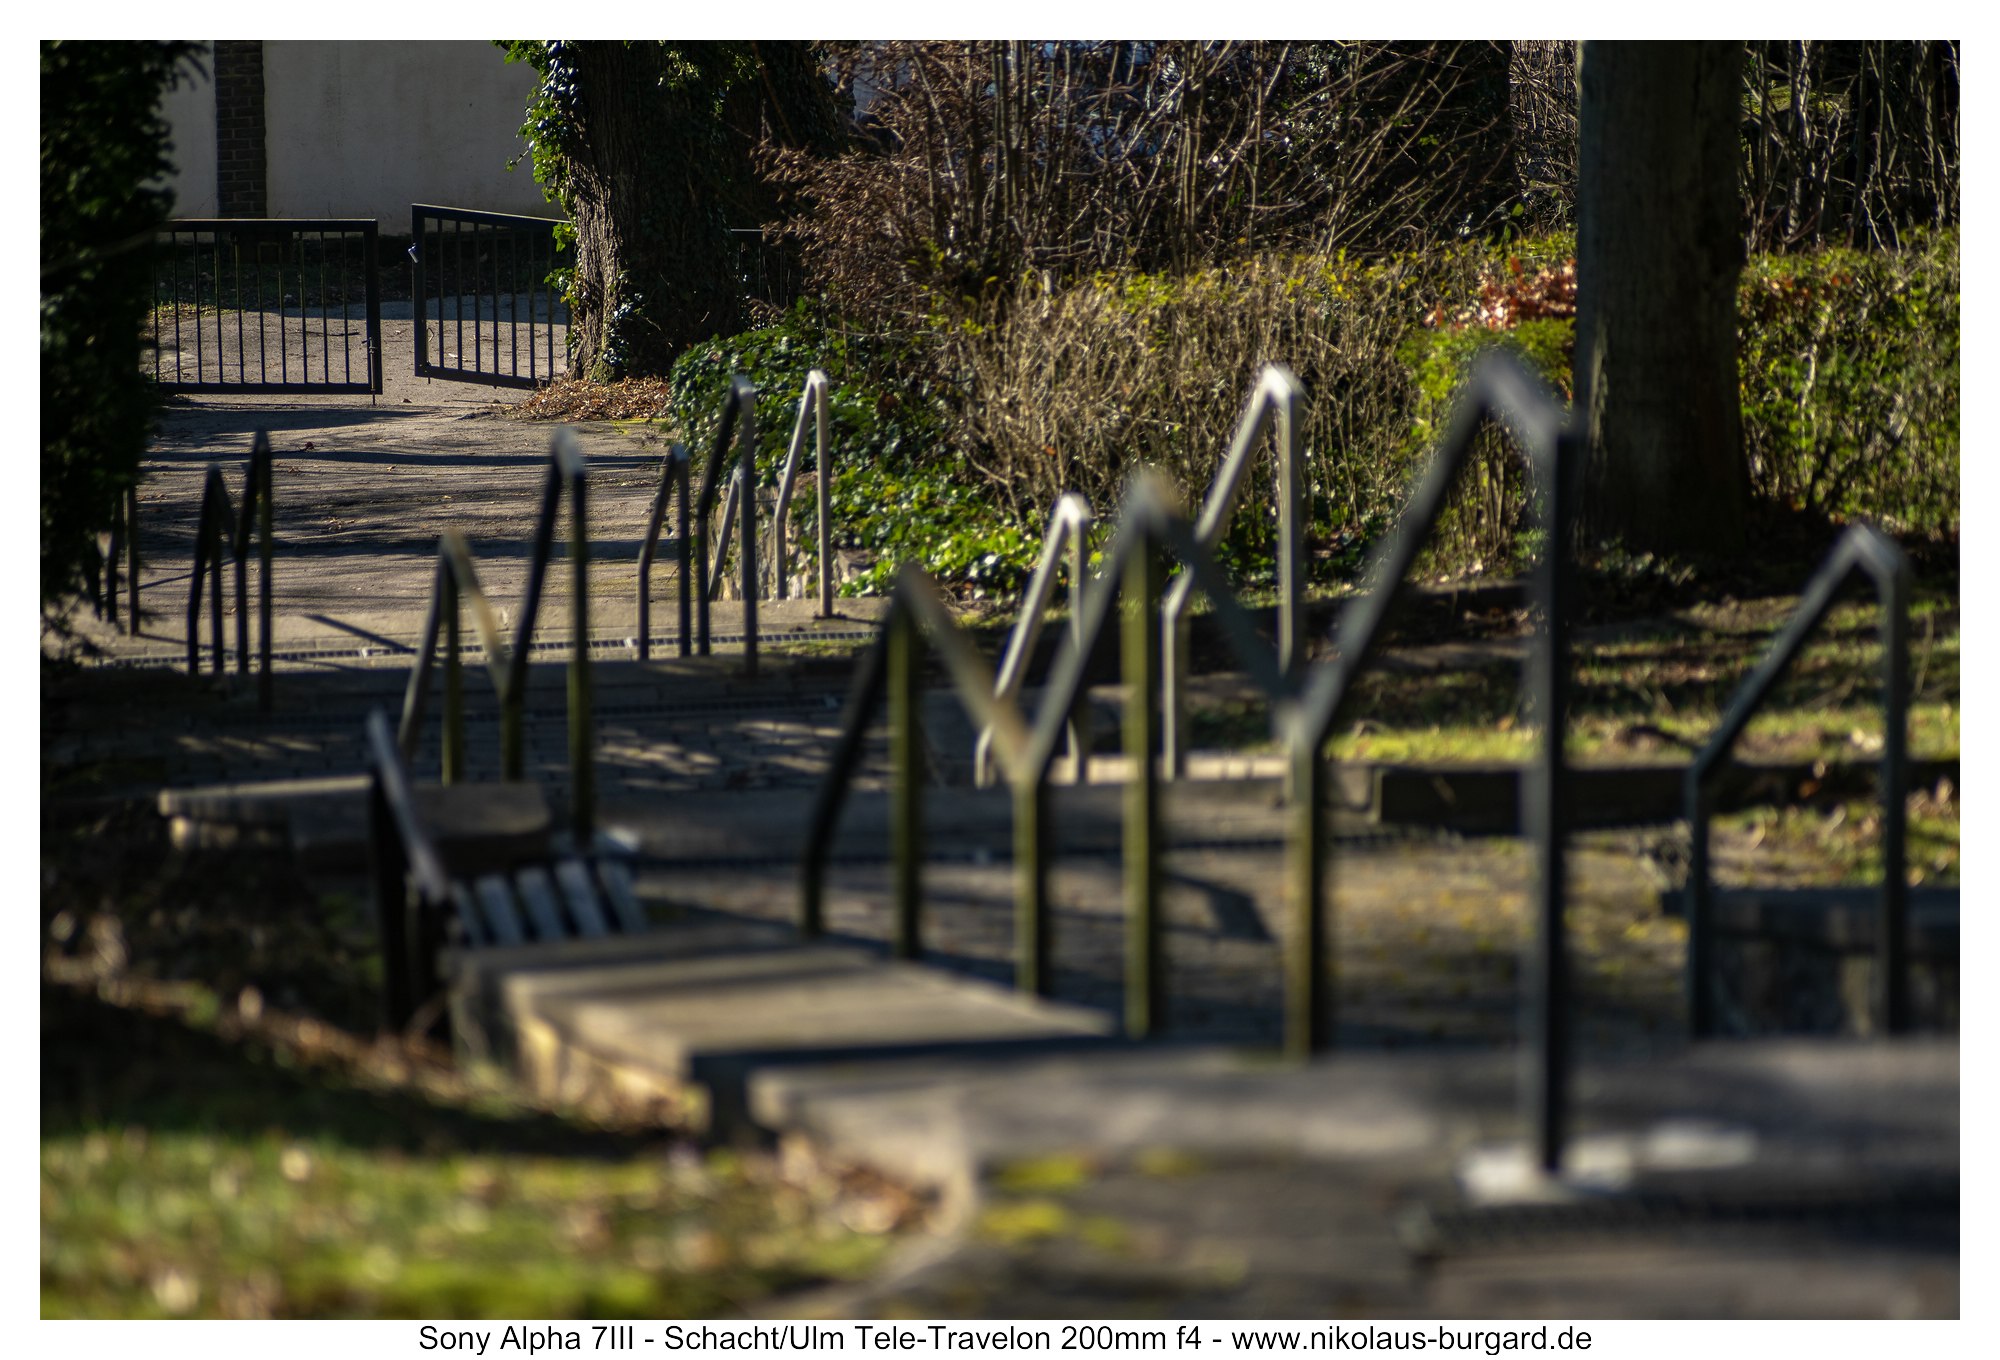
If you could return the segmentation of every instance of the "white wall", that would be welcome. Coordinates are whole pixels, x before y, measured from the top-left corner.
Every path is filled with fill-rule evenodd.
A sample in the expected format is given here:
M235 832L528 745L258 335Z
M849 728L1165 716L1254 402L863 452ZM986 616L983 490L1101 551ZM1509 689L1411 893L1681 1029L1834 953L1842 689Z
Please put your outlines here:
M527 162L510 173L507 162L526 153L518 132L536 77L531 66L506 64L499 48L482 41L269 41L263 46L269 215L377 217L386 233L408 232L410 204L417 202L555 217L560 211L544 201Z
M177 171L166 180L175 193L174 215L185 217L209 217L217 215L216 111L209 58L205 55L200 58L202 74L196 75L185 62L178 87L164 94L160 111L170 125L172 147L168 155Z

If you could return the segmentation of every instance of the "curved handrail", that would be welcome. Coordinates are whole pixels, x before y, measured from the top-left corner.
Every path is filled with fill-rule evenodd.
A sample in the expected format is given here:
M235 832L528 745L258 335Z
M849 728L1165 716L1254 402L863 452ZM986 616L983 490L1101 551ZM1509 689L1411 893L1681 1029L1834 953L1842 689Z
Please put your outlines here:
M532 544L530 568L511 649L503 640L485 592L480 588L468 543L456 529L440 535L437 567L418 652L406 693L397 741L406 761L413 758L428 699L429 679L441 625L446 643L446 707L443 749L443 782L452 783L463 777L463 711L460 672L460 604L470 598L474 625L500 703L502 776L511 781L524 777L523 725L530 652L562 491L570 491L571 626L572 650L568 687L572 823L579 845L588 843L594 822L594 787L591 753L586 466L572 431L560 427L552 436L549 464Z
M1303 587L1304 470L1301 457L1303 387L1287 366L1267 363L1246 402L1230 446L1205 498L1193 532L1205 548L1212 552L1231 521L1249 467L1266 431L1270 430L1279 467L1279 548L1277 566L1279 593L1278 654L1280 667L1288 673L1297 670L1302 647L1299 625ZM1185 702L1188 644L1187 612L1194 585L1185 573L1169 585L1164 603L1163 644L1166 763L1170 778L1185 772L1187 745Z
M801 931L821 930L825 866L848 783L858 767L871 711L886 689L890 693L894 804L892 808L898 943L915 949L921 766L915 756L915 630L942 652L958 696L977 722L994 727L993 743L1014 794L1017 986L1038 991L1047 977L1045 786L1055 747L1082 687L1089 657L1120 596L1135 600L1126 614L1126 750L1133 769L1127 796L1125 865L1130 947L1127 972L1128 1029L1143 1034L1158 1013L1157 902L1159 888L1155 701L1160 697L1162 616L1156 552L1163 547L1186 562L1193 585L1210 595L1225 641L1273 703L1275 729L1289 749L1292 765L1286 877L1296 926L1287 936L1285 1045L1297 1057L1323 1049L1332 1041L1332 961L1328 926L1325 743L1395 594L1430 531L1485 419L1498 418L1523 446L1543 488L1535 501L1548 549L1537 578L1545 625L1530 691L1543 731L1528 812L1539 880L1536 950L1524 1004L1531 1060L1523 1064L1522 1103L1543 1167L1558 1166L1567 1111L1569 1048L1563 914L1567 781L1563 739L1567 723L1568 536L1583 445L1552 396L1516 359L1496 353L1476 361L1439 449L1394 534L1373 557L1375 588L1343 617L1337 657L1311 669L1285 667L1261 641L1195 528L1172 512L1170 498L1142 483L1127 500L1103 572L1084 592L1081 629L1057 655L1030 729L1012 700L995 694L978 652L956 629L929 579L906 567L878 641L858 671L847 714L810 824L802 861Z
M677 523L674 541L678 566L679 630L678 653L684 657L690 653L690 606L693 586L690 567L689 506L690 456L684 444L671 445L661 467L660 480L650 507L647 529L643 537L638 566L637 650L640 661L650 658L650 614L651 574L667 499L677 490Z
M1088 501L1078 493L1064 492L1052 507L1042 552L1008 642L995 684L996 697L1013 701L1022 687L1029 658L1044 626L1046 611L1052 599L1065 545L1071 548L1070 584L1072 633L1081 632L1081 598L1087 574L1088 540L1092 519ZM982 788L991 786L993 728L989 725L982 728L974 752L975 784ZM1086 755L1081 724L1073 721L1069 738L1076 759L1075 782L1084 782Z
M1870 525L1854 525L1844 533L1812 576L1790 621L1755 671L1739 687L1714 734L1689 766L1684 783L1685 812L1691 835L1686 917L1689 931L1686 980L1690 1031L1697 1039L1715 1033L1715 1000L1709 983L1713 962L1713 894L1709 868L1709 824L1713 810L1711 792L1718 771L1769 692L1832 608L1839 590L1856 574L1866 575L1874 583L1880 605L1879 631L1883 648L1883 749L1880 784L1884 868L1879 911L1874 1005L1876 1030L1887 1035L1906 1031L1911 1023L1907 959L1908 910L1906 864L1907 614L1912 571L1905 553L1890 537Z
M1126 612L1126 664L1152 674L1135 685L1147 701L1128 703L1126 743L1137 773L1126 815L1129 916L1127 1030L1136 1035L1149 1034L1162 1014L1155 766L1149 757L1155 734L1160 586L1157 553L1164 548L1182 561L1204 589L1215 593L1226 636L1258 683L1277 693L1289 686L1230 593L1227 581L1161 484L1142 478L1128 498L1104 573L1084 587L1077 611L1082 623L1058 654L1031 725L1010 694L1001 693L983 656L953 620L941 593L919 566L904 564L877 639L859 666L839 737L814 809L802 855L801 931L810 936L822 931L825 867L845 796L859 762L873 708L887 692L891 727L896 951L910 957L919 951L920 744L916 737L918 660L923 643L939 650L959 700L975 722L992 731L992 744L1014 795L1016 899L1016 985L1033 994L1047 990L1048 941L1046 790L1050 768L1083 689L1088 659L1110 621L1121 592L1143 591L1142 607Z
M829 518L831 455L829 440L829 378L817 367L807 374L779 483L773 517L774 599L787 598L789 558L787 529L789 508L799 459L804 443L808 412L814 416L815 430L820 618L832 616L832 596L830 567L831 545Z
M740 502L743 543L740 555L743 590L745 675L755 675L757 644L757 587L755 537L755 388L743 374L732 375L721 418L705 464L694 515L696 586L696 645L699 655L710 654L709 606L712 580L727 551L734 511ZM718 477L733 434L738 448L738 461L724 514L723 530L711 564L709 549L709 522L718 492Z
M272 453L267 431L258 430L245 471L244 496L239 514L232 504L219 464L210 463L205 476L196 537L187 620L188 669L191 676L199 673L199 616L203 574L208 573L211 594L212 670L218 674L224 670L222 564L225 537L236 566L237 668L239 675L249 674L247 570L253 523L259 542L259 709L268 712L272 705L271 642L272 498ZM131 560L132 630L137 633L136 491L128 498L127 517L131 522Z

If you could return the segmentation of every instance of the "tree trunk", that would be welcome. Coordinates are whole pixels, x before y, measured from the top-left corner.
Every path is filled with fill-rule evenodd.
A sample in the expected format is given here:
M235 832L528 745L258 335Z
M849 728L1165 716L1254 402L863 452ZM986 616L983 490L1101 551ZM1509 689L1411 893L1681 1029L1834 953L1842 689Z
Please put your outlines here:
M1577 410L1588 422L1590 453L1584 510L1588 532L1646 551L1725 557L1743 551L1749 491L1741 437L1737 359L1737 284L1744 257L1737 181L1740 46L1723 42L1588 42L1582 48L1579 72Z
M585 41L566 44L565 59L575 83L575 126L566 142L569 178L565 198L575 227L577 247L572 361L574 370L597 380L664 373L682 350L743 328L745 284L741 255L749 238L732 234L761 227L774 206L756 171L756 149L766 137L781 145L824 146L836 126L829 94L806 43L639 42Z

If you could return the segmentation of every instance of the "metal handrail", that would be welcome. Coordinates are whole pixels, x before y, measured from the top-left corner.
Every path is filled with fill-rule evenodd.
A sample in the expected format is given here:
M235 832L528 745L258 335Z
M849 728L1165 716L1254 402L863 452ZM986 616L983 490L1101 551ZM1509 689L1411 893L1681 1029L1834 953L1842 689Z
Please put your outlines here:
M684 657L690 654L690 608L693 585L690 564L689 507L690 457L684 444L671 445L661 467L660 480L649 511L648 525L641 546L638 569L637 651L640 661L650 658L650 611L651 573L668 495L677 491L677 523L674 543L678 567L679 630L678 653Z
M1273 704L1273 727L1289 749L1292 765L1286 875L1296 924L1287 944L1285 1049L1299 1058L1331 1046L1332 961L1327 920L1324 747L1355 679L1372 654L1377 632L1487 418L1507 423L1542 484L1536 503L1548 550L1537 579L1545 624L1530 689L1544 729L1527 818L1537 849L1539 914L1523 1032L1531 1036L1521 1084L1525 1117L1544 1168L1559 1166L1569 1091L1568 994L1563 918L1568 786L1564 749L1568 704L1569 529L1583 444L1546 388L1511 356L1491 354L1476 361L1439 450L1393 536L1372 558L1374 589L1342 620L1336 658L1312 668L1285 666L1258 637L1204 543L1157 487L1141 484L1122 512L1105 571L1085 592L1082 627L1058 655L1030 730L1012 699L993 694L983 660L955 626L928 577L906 566L876 646L864 657L808 833L802 864L801 930L810 936L822 930L825 864L848 784L858 766L868 718L886 688L891 708L893 874L899 952L916 953L921 766L915 755L917 629L943 653L957 696L977 721L994 729L993 742L1014 793L1017 986L1039 993L1047 980L1045 785L1057 741L1081 689L1089 657L1120 595L1128 599L1124 655L1128 689L1125 746L1132 769L1126 807L1127 1030L1144 1035L1159 1012L1158 942L1157 709L1162 687L1157 549L1164 547L1187 564L1194 587L1210 595L1226 642Z
M1685 774L1684 803L1691 836L1687 899L1688 945L1686 982L1690 1031L1695 1038L1711 1036L1716 1030L1715 1000L1711 983L1714 949L1713 892L1709 867L1709 835L1715 776L1777 681L1831 609L1841 588L1857 573L1871 578L1880 602L1879 629L1883 650L1883 754L1879 778L1884 862L1878 920L1877 963L1873 1001L1875 1028L1884 1035L1906 1032L1912 1024L1908 975L1908 893L1905 873L1908 703L1907 616L1912 573L1905 553L1891 538L1872 526L1855 525L1842 535L1810 580L1790 621L1755 671L1739 687L1718 727Z
M719 569L729 545L730 529L740 499L743 543L740 555L744 618L744 675L755 676L757 653L757 586L755 536L755 388L743 374L734 374L706 464L694 513L696 588L696 649L699 655L710 655L709 609L712 577L719 576ZM709 523L718 491L718 477L733 434L738 450L738 461L724 513L723 529L711 563L709 548Z
M1052 599L1065 545L1071 549L1070 581L1072 634L1081 632L1081 598L1087 574L1088 540L1092 519L1088 501L1078 493L1064 492L1052 507L1042 553L1010 635L996 681L996 696L1010 700L1017 696L1025 679L1027 664L1044 626L1046 611ZM981 729L974 753L975 784L979 787L990 787L993 774L991 752L994 730L989 726ZM1086 754L1081 719L1071 723L1070 734L1076 782L1084 782Z
M1529 1049L1522 1067L1523 1120L1531 1132L1538 1165L1551 1172L1559 1168L1566 1127L1570 1052L1564 861L1569 792L1565 748L1568 708L1568 631L1572 582L1570 531L1585 445L1546 386L1517 357L1490 350L1476 359L1433 460L1392 536L1372 554L1363 577L1378 583L1342 617L1331 661L1315 669L1304 683L1297 708L1280 715L1279 730L1289 750L1292 810L1298 829L1314 826L1326 796L1325 772L1320 757L1349 695L1352 683L1371 659L1380 629L1396 594L1433 529L1482 425L1490 418L1514 437L1540 486L1534 501L1546 551L1534 578L1543 624L1528 683L1531 706L1542 721L1541 743L1528 785L1524 821L1537 858L1536 923L1522 1025ZM1318 904L1325 889L1325 848L1316 837L1296 833L1289 840L1290 876L1303 930L1317 934L1322 927ZM1310 959L1327 948L1318 941L1295 956ZM1311 1019L1315 1033L1330 1029L1330 1015Z
M462 596L471 599L474 626L500 702L502 775L510 781L524 777L523 723L531 646L562 490L570 489L570 527L572 652L568 680L569 735L572 770L572 826L579 845L588 844L594 826L594 786L591 753L586 466L572 431L562 427L552 436L550 460L533 541L529 575L511 649L504 643L463 535L451 529L440 536L437 567L418 654L406 692L397 741L405 759L413 758L428 699L429 679L441 625L446 641L446 706L441 775L447 785L463 778L463 705L460 672L460 607Z
M811 822L802 858L801 932L813 937L822 931L825 865L849 784L858 765L870 714L887 692L891 723L894 950L906 958L920 954L921 763L917 728L921 647L926 643L940 651L957 697L975 722L988 729L1014 797L1017 988L1033 994L1045 994L1049 980L1046 789L1055 753L1071 723L1090 657L1122 593L1139 593L1142 604L1126 612L1126 665L1139 671L1127 710L1126 747L1136 769L1126 815L1128 892L1127 1033L1151 1034L1163 1012L1159 955L1157 784L1151 752L1157 737L1160 575L1157 554L1163 548L1182 561L1204 589L1215 592L1226 636L1256 680L1274 693L1287 686L1213 560L1160 482L1142 478L1127 501L1104 573L1084 589L1080 625L1058 656L1031 725L1011 695L1001 692L983 656L953 621L942 594L920 566L904 564L875 644L863 658Z
M1289 674L1298 668L1303 650L1299 624L1304 583L1303 536L1305 480L1301 449L1303 387L1289 368L1279 363L1264 366L1240 417L1233 440L1210 487L1194 529L1198 539L1212 553L1226 531L1240 497L1246 473L1267 430L1271 431L1279 469L1278 652L1280 667ZM1165 755L1170 778L1185 773L1187 750L1186 686L1192 580L1183 574L1168 587L1164 608Z
M213 671L219 674L224 668L222 605L222 556L225 531L236 568L237 669L240 676L249 674L247 567L254 522L258 543L259 569L259 660L258 701L260 710L269 712L273 701L271 661L272 633L271 576L273 551L272 532L272 454L267 432L258 430L245 473L244 494L240 514L233 508L219 464L210 464L205 477L196 538L187 621L188 670L191 676L199 673L199 616L203 574L208 573L211 595ZM138 632L136 527L130 535L131 630ZM136 492L129 492L127 516L136 525Z
M799 459L805 440L806 422L810 411L814 419L816 461L820 618L832 616L831 542L829 516L831 461L829 437L829 380L824 372L816 368L808 371L779 483L772 523L772 548L774 568L774 599L787 598L789 565L788 514Z
M118 622L119 558L122 549L127 562L126 577L128 599L127 632L136 638L141 630L139 591L140 575L137 524L137 488L135 484L127 486L119 498L99 564L92 568L90 584L97 616L116 626Z

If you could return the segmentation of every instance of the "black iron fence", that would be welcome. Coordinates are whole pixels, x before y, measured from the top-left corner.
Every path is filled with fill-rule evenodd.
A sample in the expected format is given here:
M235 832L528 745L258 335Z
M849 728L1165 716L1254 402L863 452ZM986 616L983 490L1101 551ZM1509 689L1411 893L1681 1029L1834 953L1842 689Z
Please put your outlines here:
M543 385L566 371L568 314L556 278L572 265L574 250L561 243L558 220L427 205L412 205L412 226L415 368L416 376L522 387Z
M174 219L160 232L155 257L150 362L155 381L167 392L342 392L379 394L382 389L381 310L376 222L372 219Z

